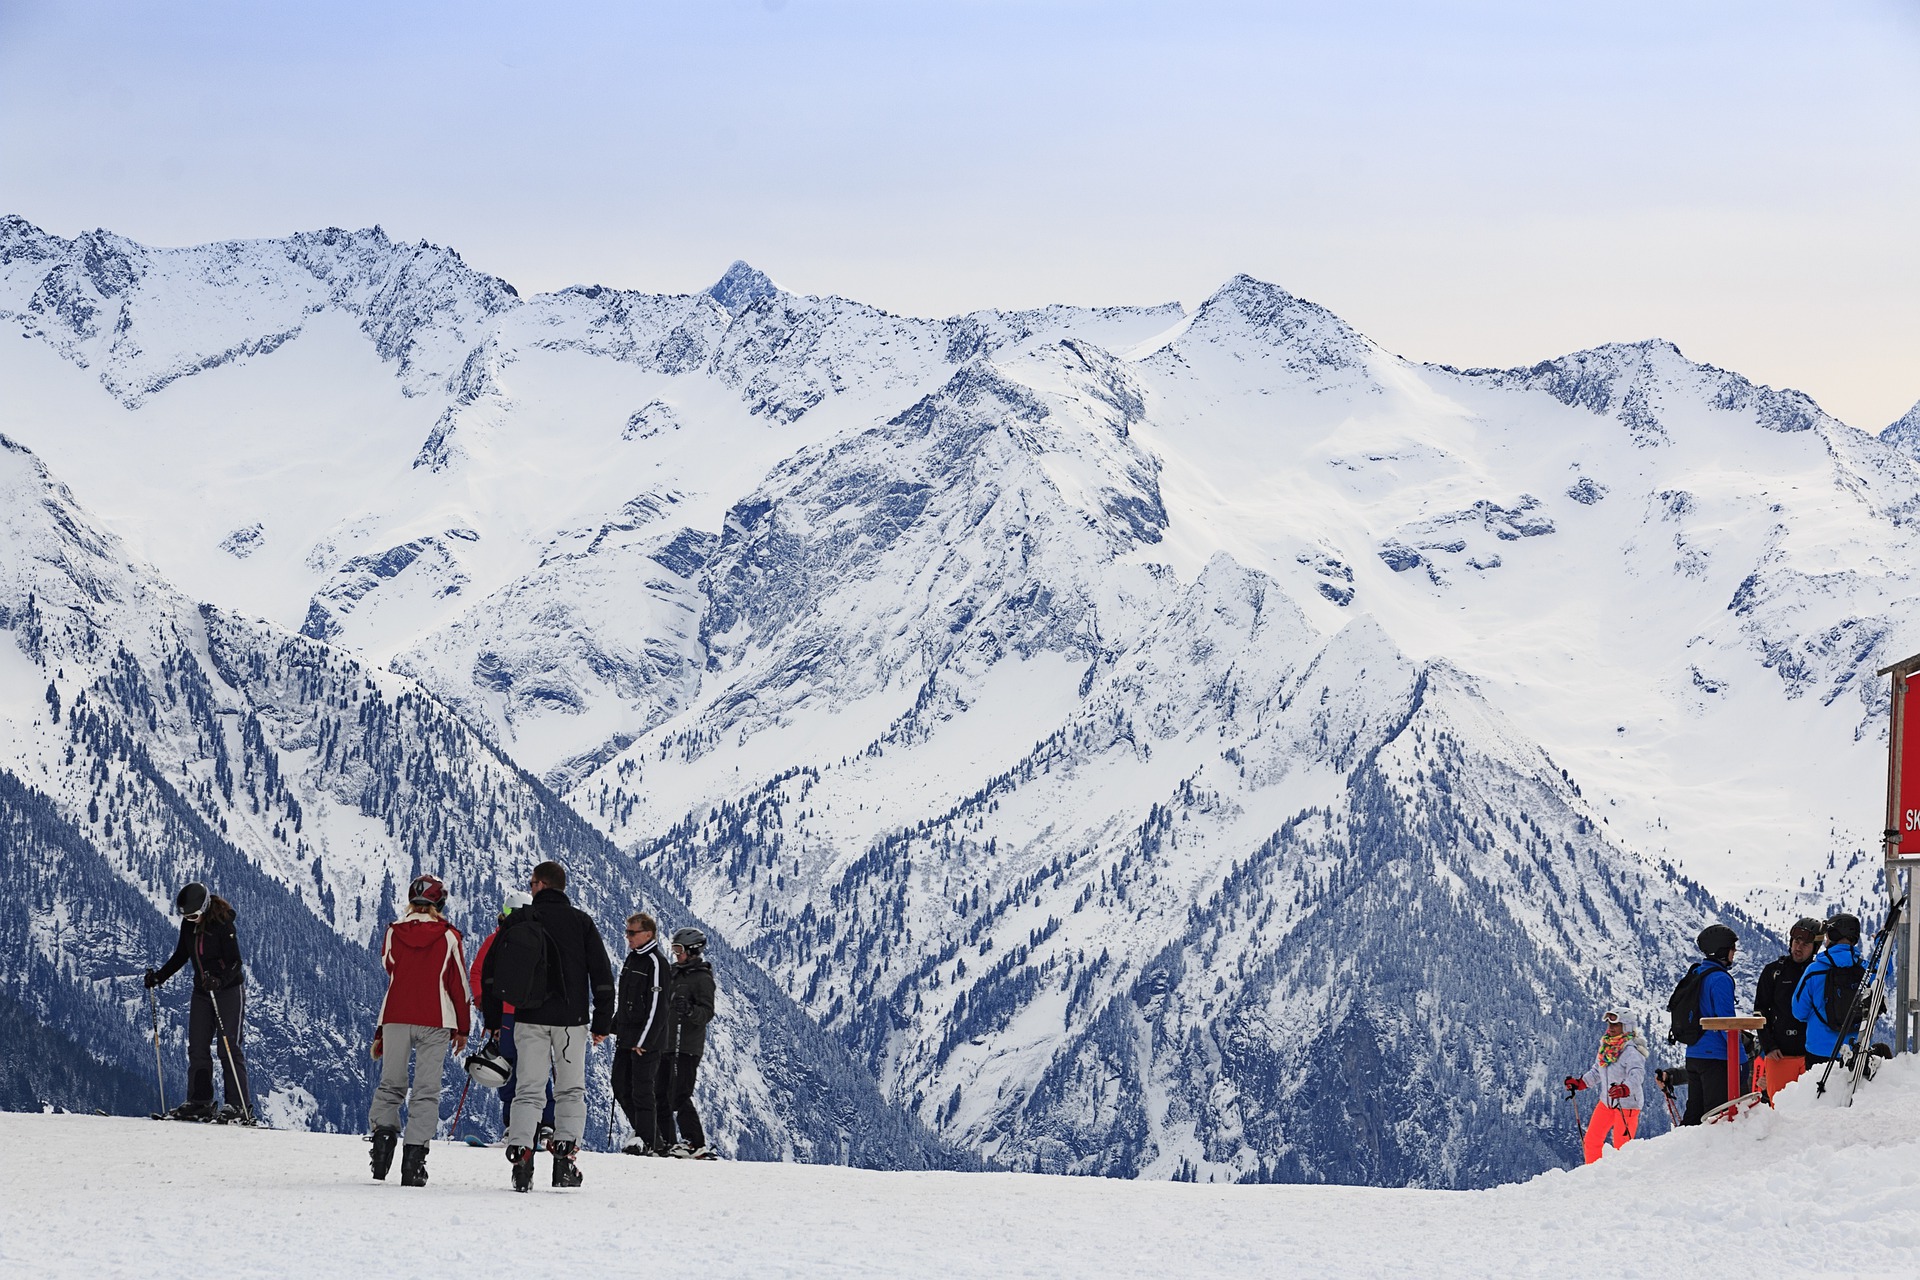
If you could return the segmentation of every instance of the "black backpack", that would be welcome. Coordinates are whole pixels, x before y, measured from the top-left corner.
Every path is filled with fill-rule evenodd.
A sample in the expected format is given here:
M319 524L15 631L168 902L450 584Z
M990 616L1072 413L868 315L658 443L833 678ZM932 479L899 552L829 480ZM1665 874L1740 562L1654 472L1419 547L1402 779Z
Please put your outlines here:
M557 948L551 936L530 908L523 907L511 914L495 939L490 953L494 987L502 1001L518 1009L531 1010L541 1007L554 997L555 976L559 970Z
M1866 975L1865 967L1857 962L1848 966L1828 965L1825 978L1823 1007L1820 1011L1821 1021L1843 1041L1858 1029L1864 1014L1864 1000L1857 1008L1854 1001Z
M1703 963L1695 963L1677 984L1667 1004L1667 1008L1671 1016L1668 1042L1691 1046L1698 1042L1705 1034L1699 1023L1700 992L1709 966Z

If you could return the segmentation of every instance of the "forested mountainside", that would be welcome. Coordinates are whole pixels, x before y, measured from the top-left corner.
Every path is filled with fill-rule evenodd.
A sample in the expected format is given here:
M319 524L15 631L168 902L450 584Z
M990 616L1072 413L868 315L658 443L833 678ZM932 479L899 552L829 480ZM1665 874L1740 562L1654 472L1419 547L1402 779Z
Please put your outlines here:
M249 972L249 1041L262 1112L277 1123L359 1129L369 1088L366 1049L383 985L376 945L407 881L425 869L443 876L472 945L484 936L501 895L546 856L573 869L576 900L597 915L619 959L619 920L642 904L676 926L696 918L545 789L406 679L365 669L347 652L187 602L100 530L30 453L0 441L8 563L0 572L8 737L0 803L5 830L4 988L24 1019L5 1056L6 1105L151 1106L151 1047L141 972L170 954L176 934L171 895L187 879L202 879L235 904ZM713 955L724 995L709 1092L719 1140L744 1157L845 1160L895 1168L957 1159L879 1095L870 1078L759 972L718 940ZM185 980L168 989L171 1096L180 1098ZM594 1073L595 1115L605 1107L604 1072Z

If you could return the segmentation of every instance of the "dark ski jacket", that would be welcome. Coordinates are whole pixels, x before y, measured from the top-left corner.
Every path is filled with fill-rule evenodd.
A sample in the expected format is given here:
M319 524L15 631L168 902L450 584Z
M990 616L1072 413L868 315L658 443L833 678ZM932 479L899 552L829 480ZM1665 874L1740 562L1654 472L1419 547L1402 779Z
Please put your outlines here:
M157 972L158 983L163 983L190 962L193 966L196 989L224 990L240 985L245 977L233 919L219 920L208 914L198 921L182 920L179 940L171 957Z
M639 1047L651 1054L659 1053L666 1043L670 1019L666 1008L672 967L658 936L644 947L629 951L621 970L618 982L618 1001L613 1023L618 1047L623 1053Z
M1852 943L1840 943L1830 947L1812 960L1803 972L1792 999L1792 1013L1804 1023L1806 1050L1810 1055L1821 1058L1834 1057L1840 1039L1827 1023L1825 1015L1826 986L1829 974L1835 968L1846 968L1863 963Z
M1762 969L1756 987L1754 1003L1755 1012L1767 1018L1767 1024L1757 1031L1761 1053L1776 1051L1788 1055L1800 1056L1806 1053L1806 1022L1793 1014L1793 997L1807 964L1794 962L1790 955L1782 955Z
M673 1034L668 1047L675 1052L695 1057L703 1055L706 1038L706 1028L715 1015L715 985L711 965L701 956L673 965L667 996Z
M513 1009L516 1024L559 1026L590 1026L594 1036L611 1033L615 999L613 974L604 943L591 916L573 906L564 892L547 887L534 896L533 903L510 914L500 927L503 932L530 918L543 925L555 946L549 960L557 993L539 1007ZM500 948L490 946L483 968L482 1003L485 1025L489 1031L500 1030L503 1010L501 997L492 970Z
M1733 978L1717 960L1708 959L1699 963L1704 972L1699 995L1699 1014L1702 1018L1737 1016L1737 1003ZM1706 1031L1698 1042L1688 1047L1686 1056L1689 1060L1704 1059L1726 1062L1727 1056L1726 1032ZM1748 1056L1742 1043L1740 1058L1744 1062Z

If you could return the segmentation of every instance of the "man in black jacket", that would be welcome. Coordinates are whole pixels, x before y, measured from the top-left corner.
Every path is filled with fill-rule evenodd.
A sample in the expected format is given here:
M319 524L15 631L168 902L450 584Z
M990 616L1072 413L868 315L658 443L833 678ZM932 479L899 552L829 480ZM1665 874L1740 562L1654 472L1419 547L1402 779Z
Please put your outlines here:
M614 1022L616 1049L612 1071L612 1089L634 1133L634 1141L624 1149L630 1155L653 1155L663 1153L658 1147L655 1105L656 1082L667 1041L668 1026L667 991L671 965L657 937L657 924L652 916L641 911L628 917L625 931L629 951L619 976L617 1007Z
M1791 928L1789 953L1770 962L1762 971L1755 988L1755 1012L1766 1017L1768 1023L1757 1031L1761 1056L1753 1088L1773 1096L1803 1073L1807 1067L1806 1024L1793 1015L1792 1004L1794 993L1804 972L1818 948L1824 929L1823 921L1804 917Z
M615 991L610 963L601 937L591 917L573 906L566 895L567 871L557 862L547 861L534 868L529 887L534 902L508 915L482 969L482 1007L487 1030L494 1034L501 1027L503 990L512 990L516 975L502 973L499 967L528 952L519 942L544 936L547 999L514 1002L518 1084L507 1141L515 1191L529 1191L533 1175L533 1140L550 1070L554 1085L553 1186L578 1187L583 1180L575 1160L585 1123L585 1063L589 1037L598 1045L611 1030ZM540 931L509 940L515 929Z
M668 1154L683 1158L712 1159L716 1156L706 1141L699 1116L691 1100L708 1026L715 1014L715 985L711 967L704 957L705 936L699 929L687 927L673 933L673 966L668 993L670 1061L660 1075L656 1095L660 1141L670 1144ZM675 1141L677 1120L679 1141Z

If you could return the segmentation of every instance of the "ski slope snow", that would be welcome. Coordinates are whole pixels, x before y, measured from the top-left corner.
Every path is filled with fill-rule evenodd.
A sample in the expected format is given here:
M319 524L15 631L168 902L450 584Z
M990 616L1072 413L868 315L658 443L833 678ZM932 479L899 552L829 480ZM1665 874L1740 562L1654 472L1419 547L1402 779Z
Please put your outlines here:
M562 1193L546 1187L543 1157L532 1194L513 1195L501 1151L435 1143L425 1189L371 1181L361 1139L63 1115L0 1114L0 1140L13 1153L58 1152L58 1159L17 1158L0 1166L0 1263L15 1273L53 1277L328 1276L458 1276L534 1264L542 1271L643 1269L707 1277L927 1276L1062 1279L1174 1272L1183 1276L1450 1277L1675 1276L1704 1261L1717 1273L1911 1276L1920 1265L1913 1197L1920 1188L1920 1064L1901 1059L1865 1088L1850 1111L1814 1099L1811 1080L1789 1087L1774 1113L1637 1142L1593 1167L1548 1172L1526 1183L1470 1192L1319 1186L1250 1186L981 1173L886 1172L776 1163L691 1163L584 1154L585 1187Z

